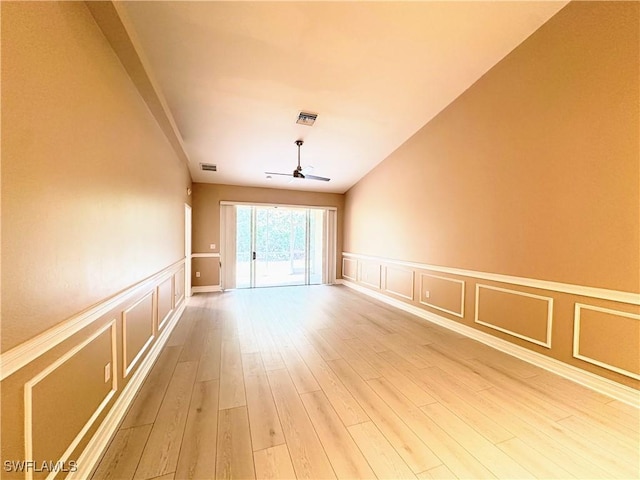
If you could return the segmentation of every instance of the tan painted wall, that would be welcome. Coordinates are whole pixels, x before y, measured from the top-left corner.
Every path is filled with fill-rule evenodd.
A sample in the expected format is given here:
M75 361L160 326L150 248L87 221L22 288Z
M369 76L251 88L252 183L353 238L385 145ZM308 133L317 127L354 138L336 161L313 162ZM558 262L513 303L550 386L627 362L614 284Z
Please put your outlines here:
M220 185L194 183L193 188L193 234L192 249L194 253L219 253L220 239L220 201L226 201L316 206L329 206L337 208L337 230L338 240L337 251L342 252L342 227L344 208L344 195L315 192ZM193 271L192 280L194 286L213 285L206 282L219 281L219 263L208 259L194 258L193 263ZM341 277L341 260L337 257L337 276ZM200 279L195 277L196 268L200 268L201 274ZM210 244L216 244L216 250L210 250Z
M192 258L192 285L197 286L203 286L220 285L220 258L215 258L206 257L202 258ZM197 272L200 272L200 278L196 277Z
M638 343L640 339L640 311L636 310L635 314L624 310L610 310L604 312L582 307L580 311L580 326L578 338L578 351L580 355L635 374L640 376L640 352L638 348ZM617 333L612 335L612 331Z
M357 254L629 292L640 292L640 50L640 5L636 2L571 2L345 194L344 251ZM638 382L571 357L574 304L585 299L533 289L529 293L554 297L552 350L547 349L474 323L475 279L469 279L466 290L464 319L421 305L426 309L532 349L636 387ZM485 294L482 314L526 335L544 336L546 315L528 310L523 300L511 316L497 313ZM624 343L622 336L634 331L628 321L618 343L625 351L617 353L614 364L629 365L638 359L638 342ZM637 314L639 308L595 299L590 302ZM582 341L596 338L593 326ZM583 344L584 351L601 351ZM535 320L535 326L521 323Z
M639 71L638 2L572 2L530 37L356 185L346 193L344 244L346 251L469 269L628 291L638 291L640 280L640 235Z
M2 193L2 358L9 350L93 306L103 308L97 319L51 348L31 347L40 355L2 380L2 460L25 460L25 442L31 434L35 461L56 461L76 437L79 443L68 459L75 460L128 383L148 357L149 345L175 320L184 298L184 205L190 178L185 164L181 162L83 2L2 2ZM85 435L78 438L79 432L95 412L98 416ZM122 367L131 363L139 351L144 351L125 378ZM25 478L23 474L2 471L2 478ZM25 391L33 392L30 410L25 401ZM157 323L167 315L167 321L160 330ZM105 369L112 374L105 382ZM118 300L107 304L115 294ZM43 472L33 478L45 478Z
M190 178L186 166L179 160L83 3L40 2L32 4L2 2L2 252L2 351L6 350L134 283L161 270L184 256L184 205Z

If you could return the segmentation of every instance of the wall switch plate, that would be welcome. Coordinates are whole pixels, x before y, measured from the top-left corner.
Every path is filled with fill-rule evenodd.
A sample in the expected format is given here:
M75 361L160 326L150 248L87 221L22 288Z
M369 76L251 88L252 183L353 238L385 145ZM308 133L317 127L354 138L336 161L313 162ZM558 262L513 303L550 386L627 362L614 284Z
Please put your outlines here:
M216 246L216 244L210 244L210 248L211 250L215 250Z
M106 364L104 368L104 381L105 383L109 381L111 378L111 364L110 362Z
M430 298L430 291L426 290L428 291L425 291L424 296L424 298Z
M200 276L200 272L195 272L195 275L198 279Z

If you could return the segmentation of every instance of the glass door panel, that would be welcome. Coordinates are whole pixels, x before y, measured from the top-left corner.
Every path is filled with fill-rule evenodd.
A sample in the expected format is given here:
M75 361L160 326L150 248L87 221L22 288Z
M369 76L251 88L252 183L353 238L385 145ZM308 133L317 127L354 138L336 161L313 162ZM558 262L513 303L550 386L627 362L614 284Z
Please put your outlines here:
M323 284L324 244L324 211L311 209L309 212L309 238L308 284Z
M296 285L305 285L305 273L306 253L305 249L306 213L305 209L297 209L277 207L256 207L255 238L255 250L256 254L255 267L255 286Z
M297 280L298 284L306 284L306 267L307 259L306 236L306 223L307 211L304 209L291 210L291 231L292 245L291 254L289 259L290 265L289 274Z
M325 211L318 209L237 205L236 210L236 288L317 284L323 283L323 269L325 253L324 225Z
M252 266L253 236L252 219L253 207L240 205L236 207L236 288L248 288L252 286Z

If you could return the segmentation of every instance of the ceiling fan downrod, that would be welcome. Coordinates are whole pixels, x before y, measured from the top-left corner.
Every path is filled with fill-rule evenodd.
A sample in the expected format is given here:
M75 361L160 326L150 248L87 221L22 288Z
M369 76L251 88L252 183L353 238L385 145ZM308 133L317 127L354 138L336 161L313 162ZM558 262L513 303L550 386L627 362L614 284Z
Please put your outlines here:
M302 170L300 160L300 148L303 144L304 143L303 140L298 139L298 140L294 141L298 148L298 158L297 171L301 171Z

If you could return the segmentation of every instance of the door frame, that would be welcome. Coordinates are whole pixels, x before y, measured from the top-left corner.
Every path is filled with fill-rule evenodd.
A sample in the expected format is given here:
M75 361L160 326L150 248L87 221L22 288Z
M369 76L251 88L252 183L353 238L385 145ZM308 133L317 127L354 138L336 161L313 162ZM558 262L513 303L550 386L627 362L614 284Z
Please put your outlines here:
M327 280L324 284L334 284L336 283L337 239L337 212L338 208L334 206L297 204L232 201L223 201L219 202L220 208L219 213L220 235L220 277L221 289L224 290L229 288L225 280L227 275L225 270L229 261L227 257L231 250L235 258L235 243L232 245L227 245L230 241L227 226L227 219L223 207L226 206L242 206L296 208L303 208L328 211L334 212L335 220L332 237L325 242L325 246L329 247L327 253L328 257L322 270L326 270ZM327 213L327 223L329 216Z
M192 295L191 281L192 259L192 210L191 206L185 203L185 239L184 243L185 247L185 281L184 290L186 298Z

